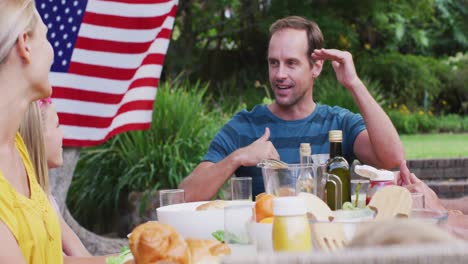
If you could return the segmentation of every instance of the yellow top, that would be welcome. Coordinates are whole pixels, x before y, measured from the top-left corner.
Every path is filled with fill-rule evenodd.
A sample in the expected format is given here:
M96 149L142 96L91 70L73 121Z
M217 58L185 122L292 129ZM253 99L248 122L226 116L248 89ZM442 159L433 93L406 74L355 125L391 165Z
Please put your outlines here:
M23 255L26 263L31 264L45 263L50 264L59 264L63 263L60 226L56 213L50 204L45 193L39 185L36 179L35 173L25 145L19 133L16 133L15 143L23 161L28 176L30 189L30 196L29 198L17 192L5 178L0 170L0 219L9 229L16 239Z

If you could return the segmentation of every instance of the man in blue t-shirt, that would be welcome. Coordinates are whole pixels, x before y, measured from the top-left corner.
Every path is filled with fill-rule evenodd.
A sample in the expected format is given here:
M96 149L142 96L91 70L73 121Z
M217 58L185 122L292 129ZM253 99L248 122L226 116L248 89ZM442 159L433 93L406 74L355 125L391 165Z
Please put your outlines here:
M223 183L234 174L238 177L249 176L253 178L253 196L264 191L263 181L260 169L255 165L264 159L276 159L291 163L299 163L299 143L311 143L312 154L329 153L328 130L343 130L343 155L350 161L356 158L362 162L381 168L396 168L404 158L403 148L397 132L388 117L371 95L356 73L352 57L349 52L323 48L323 36L317 24L301 17L293 16L278 20L270 28L270 38L268 50L269 80L276 100L268 105L258 105L251 111L242 111L236 114L217 134L211 143L208 151L203 160L179 186L185 190L186 201L208 200L214 196ZM319 75L325 60L331 61L338 80L352 95L362 115L356 114L339 107L332 107L315 103L313 99L313 82Z

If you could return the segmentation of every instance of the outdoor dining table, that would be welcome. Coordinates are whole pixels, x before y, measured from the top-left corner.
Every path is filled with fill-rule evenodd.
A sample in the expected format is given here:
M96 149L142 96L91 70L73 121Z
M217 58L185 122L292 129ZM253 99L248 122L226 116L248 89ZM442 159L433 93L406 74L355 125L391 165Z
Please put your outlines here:
M323 252L313 252L309 254L284 254L273 253L244 256L231 255L222 259L222 264L244 264L289 263L293 264L298 263L304 264L309 263L320 263L324 264L333 263L345 263L349 264L356 263L362 264L379 263L385 264L394 263L410 264L421 263L468 263L468 243L464 242L448 243L403 245L379 247L357 248L351 248L345 249L331 253Z

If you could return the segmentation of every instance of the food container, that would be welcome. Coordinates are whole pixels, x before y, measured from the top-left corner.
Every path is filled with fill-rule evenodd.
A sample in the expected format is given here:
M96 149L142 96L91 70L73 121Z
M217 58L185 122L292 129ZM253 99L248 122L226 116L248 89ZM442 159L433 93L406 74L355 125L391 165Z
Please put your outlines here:
M379 170L371 166L365 165L356 165L354 170L356 174L366 178L369 178L370 182L366 200L366 204L368 204L372 197L377 191L386 186L394 185L394 180L395 176L392 171L384 170Z
M273 249L277 252L309 252L312 247L312 243L310 233L310 228L306 214L307 210L304 201L298 197L279 197L273 199L273 205L274 217L272 238L273 240Z
M184 238L207 239L213 239L212 233L220 230L224 230L224 209L217 209L198 211L195 209L200 205L206 203L206 202L196 202L177 204L157 208L157 216L159 222L173 226ZM246 204L249 203L253 205L253 202L241 201L227 201L228 205Z
M386 186L393 185L394 185L393 180L393 179L391 180L371 180L370 183L369 188L366 199L366 204L370 204L369 203L373 195L379 190Z
M296 196L296 186L298 177L302 173L307 173L311 175L314 179L314 193L316 193L316 181L313 164L284 164L283 167L273 166L267 162L263 161L256 165L262 169L262 173L264 184L266 194L271 194L277 196Z

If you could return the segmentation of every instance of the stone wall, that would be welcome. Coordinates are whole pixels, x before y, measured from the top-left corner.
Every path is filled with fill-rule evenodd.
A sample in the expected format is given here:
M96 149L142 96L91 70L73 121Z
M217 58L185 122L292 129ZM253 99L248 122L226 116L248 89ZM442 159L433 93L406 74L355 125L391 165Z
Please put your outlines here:
M60 211L64 219L71 228L78 236L90 253L94 255L105 255L120 252L121 247L128 244L127 239L111 238L104 237L93 233L84 228L73 218L68 209L65 202L68 191L73 175L76 164L79 158L80 148L64 148L63 156L64 162L62 167L56 169L50 170L50 189L55 198L60 209Z
M463 158L441 159L410 160L407 164L411 172L415 173L417 177L424 181L442 198L459 198L464 196L468 196L468 157L461 157Z

